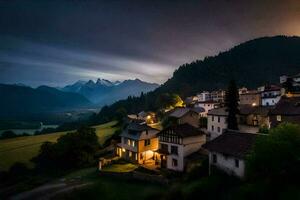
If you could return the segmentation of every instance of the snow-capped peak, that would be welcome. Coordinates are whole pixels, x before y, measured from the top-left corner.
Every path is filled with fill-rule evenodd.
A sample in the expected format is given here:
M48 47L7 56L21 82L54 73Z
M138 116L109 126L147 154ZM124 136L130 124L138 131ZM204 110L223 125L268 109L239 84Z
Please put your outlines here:
M107 86L111 86L114 84L110 81L105 79L102 79L98 78L96 84L98 84Z

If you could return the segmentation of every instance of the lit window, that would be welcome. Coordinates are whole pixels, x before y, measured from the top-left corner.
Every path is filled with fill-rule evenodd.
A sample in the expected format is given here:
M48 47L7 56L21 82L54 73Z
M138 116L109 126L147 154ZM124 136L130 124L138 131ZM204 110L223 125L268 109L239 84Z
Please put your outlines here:
M277 121L281 122L282 118L281 120L281 115L277 115Z

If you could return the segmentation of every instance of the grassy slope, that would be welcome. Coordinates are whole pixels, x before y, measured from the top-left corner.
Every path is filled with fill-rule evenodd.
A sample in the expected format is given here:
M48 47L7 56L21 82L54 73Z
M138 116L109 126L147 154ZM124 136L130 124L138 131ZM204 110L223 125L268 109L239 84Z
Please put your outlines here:
M31 136L21 137L3 140L0 140L0 170L7 170L10 166L16 162L24 162L30 166L34 166L30 161L31 158L35 156L38 152L42 143L46 141L54 142L62 135L68 132L58 132L60 133L55 133L35 136ZM115 121L93 127L96 129L96 133L99 139L100 144L103 144L114 132L117 128L112 126L116 124Z

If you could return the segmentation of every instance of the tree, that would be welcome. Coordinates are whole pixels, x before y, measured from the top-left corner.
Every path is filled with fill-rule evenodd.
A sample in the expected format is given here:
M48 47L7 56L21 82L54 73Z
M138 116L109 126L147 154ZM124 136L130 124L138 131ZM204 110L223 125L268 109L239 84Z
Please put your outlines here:
M263 179L269 183L277 183L280 185L284 185L284 182L288 183L292 183L293 181L298 182L297 177L300 177L300 134L300 127L299 125L283 123L277 127L270 130L269 135L259 136L254 146L253 150L246 160L247 171L248 177L255 180L259 179L259 180Z
M87 127L81 127L75 132L71 132L64 135L59 138L56 143L52 143L48 142L44 143L41 147L39 155L32 160L37 164L37 166L44 169L56 169L54 168L63 169L69 169L76 168L84 166L91 164L95 162L94 156L96 152L99 147L98 137L96 136L95 129Z
M236 84L234 80L231 80L229 84L228 88L225 95L225 104L226 110L228 113L228 121L227 119L228 125L228 129L237 130L238 130L237 115L239 112L238 106L239 98L238 90Z

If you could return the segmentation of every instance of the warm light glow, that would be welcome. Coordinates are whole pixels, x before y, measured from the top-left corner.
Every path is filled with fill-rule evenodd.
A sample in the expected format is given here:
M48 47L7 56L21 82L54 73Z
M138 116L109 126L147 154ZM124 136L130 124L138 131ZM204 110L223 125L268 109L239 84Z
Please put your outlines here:
M122 148L122 151L125 152L126 151L125 148Z
M256 103L252 103L252 106L256 106Z
M148 114L147 119L151 119L151 116L149 115Z

